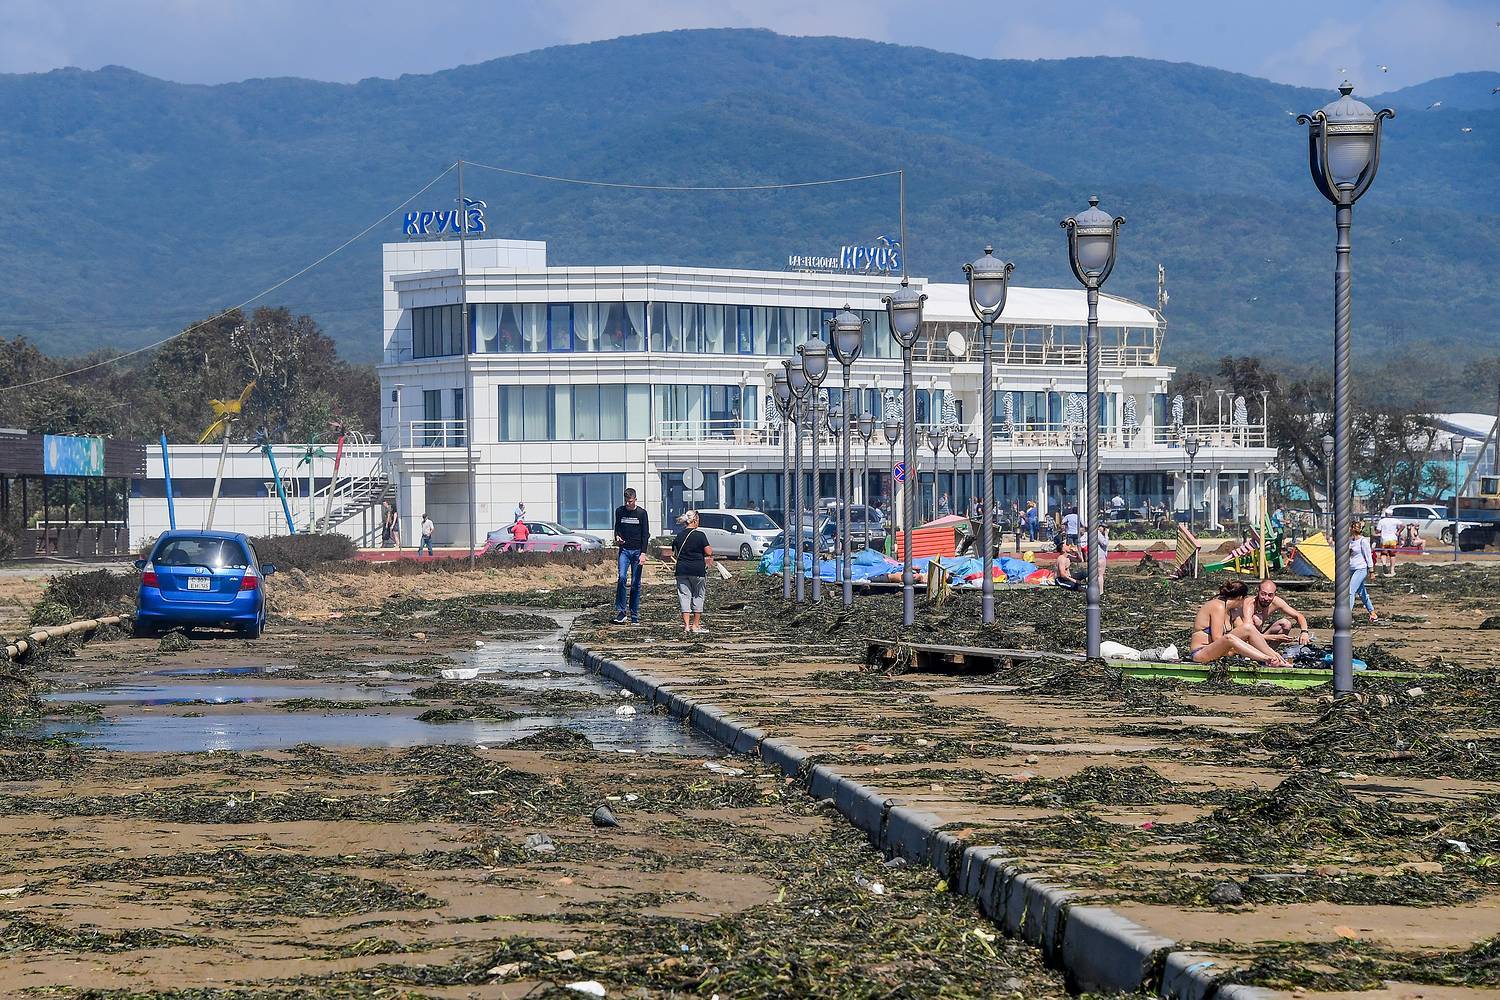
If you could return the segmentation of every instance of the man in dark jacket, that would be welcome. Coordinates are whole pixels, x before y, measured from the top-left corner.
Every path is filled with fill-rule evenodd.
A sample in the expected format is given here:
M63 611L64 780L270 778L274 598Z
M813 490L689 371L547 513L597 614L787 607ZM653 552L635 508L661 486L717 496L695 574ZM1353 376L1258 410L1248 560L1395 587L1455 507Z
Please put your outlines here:
M628 621L633 624L638 623L642 568L641 557L650 535L647 511L637 505L637 495L635 489L625 489L624 504L616 508L614 520L615 543L618 548L618 565L615 624L624 624L627 620L627 576L629 576L628 603Z

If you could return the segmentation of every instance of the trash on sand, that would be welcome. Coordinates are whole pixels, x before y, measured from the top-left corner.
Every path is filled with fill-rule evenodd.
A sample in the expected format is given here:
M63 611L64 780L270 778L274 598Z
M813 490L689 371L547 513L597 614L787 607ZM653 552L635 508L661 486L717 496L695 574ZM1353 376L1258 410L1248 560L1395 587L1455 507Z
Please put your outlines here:
M624 796L625 801L630 802L638 801L639 797L636 793L626 793Z
M466 790L468 795L472 797L479 797L490 796L498 794L498 790L492 789L476 789L474 790Z
M855 873L855 881L858 886L867 890L876 895L885 895L885 887L882 882L868 880L861 874Z
M571 949L564 949L555 953L551 953L550 957L559 961L572 961L576 960L577 956L576 952Z
M1406 691L1407 696L1414 698L1422 697L1425 693L1421 687L1413 687Z
M1210 891L1208 898L1210 903L1230 906L1239 905L1244 902L1243 892L1240 886L1232 881L1223 881L1214 885Z
M724 765L714 761L708 761L703 764L704 768L718 774L735 777L740 776L745 774L745 770Z
M569 990L597 997L605 997L606 993L605 988L599 982L592 980L587 980L566 984L565 988Z
M544 833L535 833L527 836L524 843L524 849L533 853L552 853L556 849L550 837Z
M476 679L479 674L478 668L445 668L440 671L440 676L446 680L469 680Z
M897 856L890 859L884 862L884 867L891 869L905 867L909 864L906 858Z
M419 640L424 640L427 638L427 634L424 632L413 632L411 638Z
M632 716L636 714L636 711L634 707L627 705L619 706L615 711L616 716Z
M1464 841L1452 839L1447 839L1445 842L1460 854L1470 854L1471 850L1468 844Z
M0 890L0 897L12 897L20 895L26 891L27 886L22 885L14 887Z
M512 962L495 966L489 969L486 974L490 976L501 977L508 977L518 975L522 967L521 963L516 962Z
M632 692L627 688L621 688L619 693L621 697L628 698L632 696Z
M482 640L475 640L474 643L475 648L481 648L485 646L485 642Z
M619 823L617 819L609 808L601 805L596 809L592 815L592 821L595 826L600 827L618 827Z

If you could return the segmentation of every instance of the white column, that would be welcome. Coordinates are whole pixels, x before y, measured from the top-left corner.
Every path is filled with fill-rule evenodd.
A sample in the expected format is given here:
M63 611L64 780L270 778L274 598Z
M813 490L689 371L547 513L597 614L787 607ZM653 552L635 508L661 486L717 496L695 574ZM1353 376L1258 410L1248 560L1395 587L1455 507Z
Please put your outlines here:
M401 540L403 548L414 548L419 538L421 519L426 503L426 476L421 473L408 473L399 480L397 491L400 518Z

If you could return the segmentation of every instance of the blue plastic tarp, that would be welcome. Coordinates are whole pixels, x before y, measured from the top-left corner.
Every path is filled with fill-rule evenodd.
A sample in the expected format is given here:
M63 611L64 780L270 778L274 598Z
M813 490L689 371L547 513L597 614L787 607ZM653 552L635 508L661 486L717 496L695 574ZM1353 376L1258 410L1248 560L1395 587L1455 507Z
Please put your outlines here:
M902 564L889 560L876 550L864 549L852 554L850 577L854 582L863 582L901 572ZM779 575L783 568L783 551L778 548L767 551L760 561L758 572L769 575ZM831 582L839 579L837 561L833 559L820 559L818 563L818 574L822 580ZM813 562L811 554L804 551L801 555L800 564L802 575L810 578L813 571Z

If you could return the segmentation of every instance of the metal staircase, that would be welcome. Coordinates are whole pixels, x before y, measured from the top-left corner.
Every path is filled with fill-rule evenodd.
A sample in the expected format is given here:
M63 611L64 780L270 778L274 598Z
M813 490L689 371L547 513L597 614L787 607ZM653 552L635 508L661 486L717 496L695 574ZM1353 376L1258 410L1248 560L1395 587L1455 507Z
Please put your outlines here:
M340 478L317 490L312 497L314 516L313 530L317 532L334 532L350 520L360 516L390 497L393 491L392 482L386 473L385 458L384 453L368 474ZM374 544L380 532L379 518L370 518L357 541L362 547ZM354 442L355 447L368 446L369 442L361 440Z

